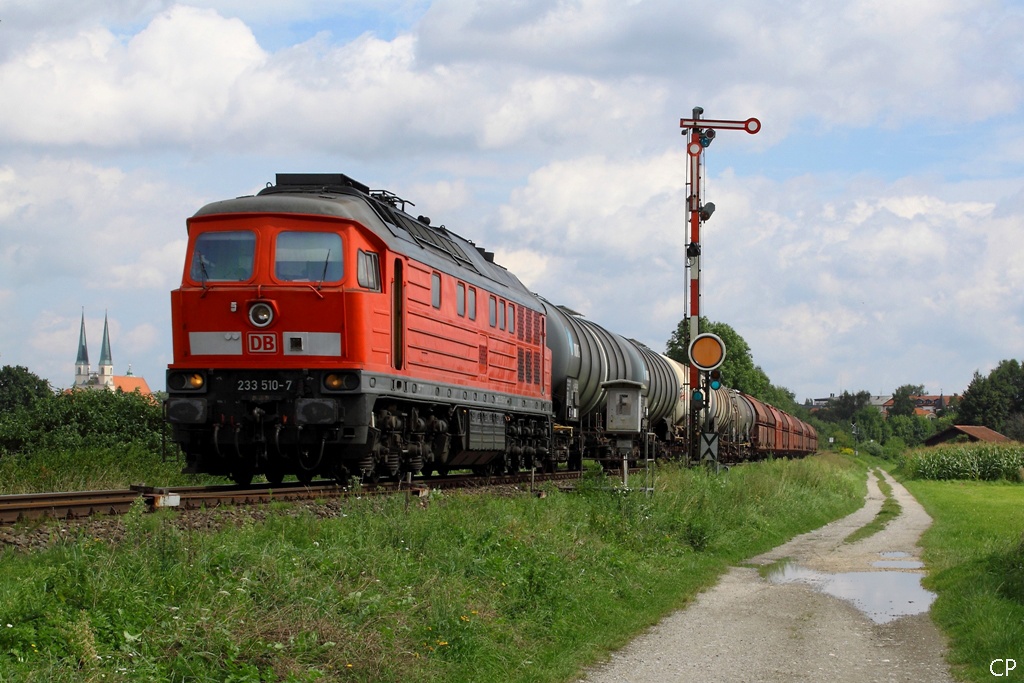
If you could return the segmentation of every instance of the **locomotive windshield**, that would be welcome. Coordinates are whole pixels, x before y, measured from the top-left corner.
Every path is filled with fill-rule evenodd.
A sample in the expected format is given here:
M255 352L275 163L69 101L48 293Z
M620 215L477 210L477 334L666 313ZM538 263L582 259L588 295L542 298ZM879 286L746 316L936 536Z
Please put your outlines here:
M227 282L241 282L252 278L256 238L252 231L219 231L202 233L196 237L191 260L190 275L192 280L204 283L212 281Z
M342 279L342 241L340 236L334 233L287 231L278 235L275 247L275 278L284 281L322 282L336 282Z

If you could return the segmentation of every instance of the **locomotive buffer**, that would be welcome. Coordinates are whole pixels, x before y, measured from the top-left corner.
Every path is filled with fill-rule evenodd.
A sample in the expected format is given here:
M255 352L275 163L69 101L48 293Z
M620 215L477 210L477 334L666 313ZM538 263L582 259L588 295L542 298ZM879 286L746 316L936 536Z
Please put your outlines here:
M750 134L755 134L761 130L761 122L753 117L742 121L732 120L702 119L704 109L698 106L693 109L693 117L679 119L683 135L688 135L687 150L689 156L688 183L690 190L688 197L688 209L690 213L690 240L686 247L687 263L690 272L689 285L689 336L691 349L700 336L699 326L701 291L700 284L700 259L701 255L700 232L701 224L709 219L715 210L715 205L711 202L701 204L701 167L704 151L716 137L716 130L743 130ZM705 441L700 416L706 397L709 408L711 399L708 383L707 373L716 368L702 368L695 362L691 353L690 386L692 391L690 418L690 458L702 461L706 458L717 463L717 434L713 439L713 444L704 445ZM708 427L709 437L714 430L713 417ZM716 337L721 348L724 361L724 344ZM705 382L701 382L701 370L705 371Z

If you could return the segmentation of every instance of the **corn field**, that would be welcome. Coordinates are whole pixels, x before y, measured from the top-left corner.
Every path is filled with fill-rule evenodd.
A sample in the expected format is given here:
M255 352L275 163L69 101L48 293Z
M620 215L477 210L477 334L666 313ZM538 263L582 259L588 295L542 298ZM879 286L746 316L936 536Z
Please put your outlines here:
M993 481L997 480L1024 481L1024 444L1017 443L1007 444L963 443L910 451L904 457L901 467L911 478L935 480L976 480Z

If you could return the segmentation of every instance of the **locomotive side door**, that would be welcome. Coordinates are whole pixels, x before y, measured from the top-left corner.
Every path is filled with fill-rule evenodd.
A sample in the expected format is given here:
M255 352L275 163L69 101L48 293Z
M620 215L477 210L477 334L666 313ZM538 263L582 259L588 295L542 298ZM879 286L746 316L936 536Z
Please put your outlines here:
M405 308L404 301L405 296L404 279L404 270L402 260L397 257L394 262L392 289L392 367L396 370L402 370L404 366L404 349L405 345L404 324L404 312Z

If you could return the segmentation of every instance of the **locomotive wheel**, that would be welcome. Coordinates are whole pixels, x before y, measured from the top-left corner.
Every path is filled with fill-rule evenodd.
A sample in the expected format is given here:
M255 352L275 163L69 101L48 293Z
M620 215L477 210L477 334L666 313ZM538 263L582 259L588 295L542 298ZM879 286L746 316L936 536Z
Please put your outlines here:
M251 485L253 479L255 475L254 467L250 464L246 463L237 463L230 477L237 485L245 487Z
M268 482L272 485L280 485L283 481L285 474L283 468L275 464L268 465L264 474Z

